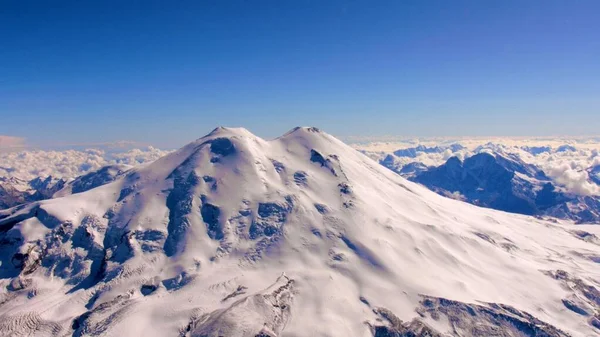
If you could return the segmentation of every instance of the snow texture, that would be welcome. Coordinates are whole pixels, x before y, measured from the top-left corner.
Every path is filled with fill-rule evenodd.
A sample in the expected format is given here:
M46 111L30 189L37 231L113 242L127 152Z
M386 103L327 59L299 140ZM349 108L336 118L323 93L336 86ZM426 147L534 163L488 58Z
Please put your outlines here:
M131 169L113 181L90 190L0 211L0 336L272 336L600 336L600 228L539 219L487 209L443 197L392 172L366 156L316 128L297 128L276 139L267 142L244 129L216 128L212 133L147 165Z

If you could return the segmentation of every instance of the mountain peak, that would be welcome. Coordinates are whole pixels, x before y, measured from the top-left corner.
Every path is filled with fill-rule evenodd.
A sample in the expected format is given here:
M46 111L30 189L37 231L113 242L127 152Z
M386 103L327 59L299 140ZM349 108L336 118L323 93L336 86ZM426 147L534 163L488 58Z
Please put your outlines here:
M219 126L211 131L209 134L202 138L211 137L213 137L217 136L221 137L236 136L246 136L257 137L245 128L241 127L229 127Z
M298 132L318 133L320 133L322 132L319 128L315 127L309 127L303 126L305 127L300 126L296 126L285 134L284 135L293 133Z

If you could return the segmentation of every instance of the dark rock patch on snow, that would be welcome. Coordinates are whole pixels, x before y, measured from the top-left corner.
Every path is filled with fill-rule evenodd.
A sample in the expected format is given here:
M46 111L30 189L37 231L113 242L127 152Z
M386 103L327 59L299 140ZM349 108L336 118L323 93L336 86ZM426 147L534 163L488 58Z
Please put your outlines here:
M201 216L207 227L207 232L210 238L214 240L219 240L223 239L224 235L223 229L219 221L219 218L221 213L220 208L214 205L207 203L203 203L201 209Z
M449 323L453 335L469 337L484 336L513 337L511 336L534 337L542 336L549 337L568 337L568 334L553 326L540 320L528 313L504 304L488 303L484 305L470 304L452 300L422 295L421 307L416 310L421 317L429 317L434 320L442 320Z
M321 167L325 167L329 169L331 173L335 176L337 176L336 170L334 168L330 160L325 158L322 154L317 151L313 149L311 149L311 153L310 160L315 163L320 164Z
M298 171L293 174L294 182L299 186L307 186L307 179L308 175L306 172L302 171Z
M235 147L233 143L230 139L226 138L217 138L213 140L212 140L210 144L210 149L212 153L217 155L226 156L237 153Z
M151 284L145 284L141 286L140 291L144 296L147 296L151 294L157 290L158 288L158 286Z
M373 337L442 337L442 335L417 318L414 319L410 322L404 322L389 310L384 308L376 308L372 311L380 317L379 322L373 325L369 324Z
M319 204L318 203L314 204L315 207L320 214L325 214L329 213L329 211L326 205L322 204Z
M276 172L281 173L285 171L285 166L280 162L276 160L271 160L272 163Z
M194 199L193 188L199 183L199 178L193 170L187 177L182 176L178 169L172 173L174 181L174 185L167 198L166 205L169 210L169 221L167 227L168 234L164 246L164 250L167 256L172 256L183 249L183 240L187 231L190 226L190 222L188 217L192 211Z
M249 230L250 239L256 239L261 236L272 236L281 231L282 227L286 221L287 215L291 209L291 205L287 204L268 203L259 203L257 213L258 217L252 223Z

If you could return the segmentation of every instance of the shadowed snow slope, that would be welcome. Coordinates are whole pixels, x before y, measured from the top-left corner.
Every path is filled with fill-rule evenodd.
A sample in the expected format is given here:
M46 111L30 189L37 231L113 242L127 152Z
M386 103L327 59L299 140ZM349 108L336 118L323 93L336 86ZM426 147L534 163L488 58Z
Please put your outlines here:
M317 128L297 128L272 141L262 140L244 129L217 128L212 133L150 164L130 170L117 180L85 192L0 211L0 335L83 336L436 336L444 334L467 336L594 336L600 334L600 242L596 227L544 222L534 218L480 208L443 197L402 178Z

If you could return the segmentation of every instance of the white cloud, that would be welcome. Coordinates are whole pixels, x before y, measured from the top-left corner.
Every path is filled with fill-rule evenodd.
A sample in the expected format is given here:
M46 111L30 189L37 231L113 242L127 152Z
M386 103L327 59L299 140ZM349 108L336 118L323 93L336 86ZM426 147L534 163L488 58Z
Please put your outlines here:
M554 166L547 166L545 171L549 177L553 178L555 182L564 187L571 192L580 195L596 195L600 194L600 187L594 183L590 182L588 172L576 162L564 163Z
M121 152L109 152L99 149L52 151L37 150L13 152L0 153L0 176L16 177L23 179L32 179L39 176L44 177L51 175L60 178L72 178L111 164L124 164L133 166L153 161L170 152L150 147L143 149L133 149Z

